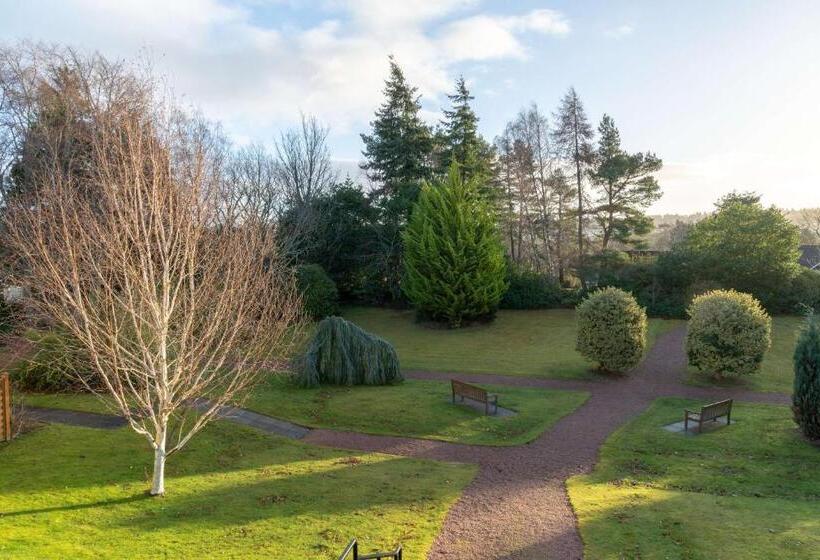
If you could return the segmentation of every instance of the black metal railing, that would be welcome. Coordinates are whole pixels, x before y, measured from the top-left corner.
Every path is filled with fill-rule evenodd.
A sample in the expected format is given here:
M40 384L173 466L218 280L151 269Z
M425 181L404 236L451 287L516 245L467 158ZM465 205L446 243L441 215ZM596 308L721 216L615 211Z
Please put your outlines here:
M360 555L358 551L358 544L356 539L354 537L349 543L339 558L339 560L380 560L385 559L402 560L402 546L400 545L393 551L386 551L374 552Z

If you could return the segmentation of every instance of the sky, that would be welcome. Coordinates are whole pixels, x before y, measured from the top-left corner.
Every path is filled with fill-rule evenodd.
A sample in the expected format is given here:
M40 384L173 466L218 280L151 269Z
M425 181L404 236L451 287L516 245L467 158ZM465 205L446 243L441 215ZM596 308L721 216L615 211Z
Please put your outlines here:
M415 0L1 0L0 40L6 44L26 39L98 51L111 58L148 58L177 97L221 123L235 143L272 143L281 130L295 125L301 113L314 114L329 126L331 151L341 169L355 173L362 149L359 133L365 132L380 102L390 54L394 55L421 96L424 117L431 125L438 122L456 77L463 75L472 91L482 134L491 141L522 107L535 103L549 115L570 86L575 87L595 125L605 112L615 118L626 150L655 152L665 163L659 179L665 193L651 213L688 213L708 210L719 196L735 189L761 192L764 203L789 208L820 207L820 0L722 0L544 1Z

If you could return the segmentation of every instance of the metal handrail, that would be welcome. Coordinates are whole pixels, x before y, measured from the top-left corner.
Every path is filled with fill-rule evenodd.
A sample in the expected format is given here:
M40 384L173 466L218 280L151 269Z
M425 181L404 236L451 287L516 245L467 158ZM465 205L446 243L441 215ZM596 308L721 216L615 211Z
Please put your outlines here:
M354 537L349 543L341 555L340 554L339 560L346 560L351 551L353 552L353 560L358 560L358 548L357 541Z
M351 552L353 553L352 560L379 560L387 558L390 558L394 560L402 560L403 554L401 544L393 551L383 551L370 553L363 555L358 555L358 546L357 539L354 538L350 541L341 555L340 555L339 560L347 560Z

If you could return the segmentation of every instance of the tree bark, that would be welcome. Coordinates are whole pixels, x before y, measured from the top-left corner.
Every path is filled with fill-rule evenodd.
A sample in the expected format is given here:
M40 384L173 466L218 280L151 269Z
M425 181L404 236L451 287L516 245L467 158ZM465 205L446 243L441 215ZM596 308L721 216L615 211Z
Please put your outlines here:
M167 456L166 451L166 430L164 426L161 435L156 444L152 485L150 493L153 496L160 496L164 495L164 474L165 464Z

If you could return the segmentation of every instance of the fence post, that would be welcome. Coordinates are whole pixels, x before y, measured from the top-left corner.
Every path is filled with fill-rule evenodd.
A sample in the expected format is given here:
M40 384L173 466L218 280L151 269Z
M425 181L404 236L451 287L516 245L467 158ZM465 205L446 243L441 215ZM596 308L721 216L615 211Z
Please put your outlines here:
M6 441L10 440L12 436L11 415L11 396L9 376L8 373L0 373L0 441Z

